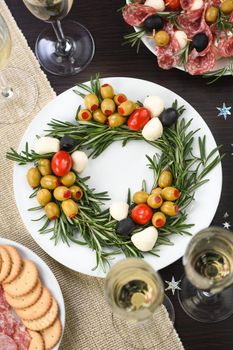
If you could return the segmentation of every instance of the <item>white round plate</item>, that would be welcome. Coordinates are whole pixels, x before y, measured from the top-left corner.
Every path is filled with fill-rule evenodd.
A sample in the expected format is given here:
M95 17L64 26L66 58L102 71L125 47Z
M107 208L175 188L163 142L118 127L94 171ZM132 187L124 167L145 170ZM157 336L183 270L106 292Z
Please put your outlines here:
M65 308L63 296L59 285L54 275L48 266L41 258L28 248L14 241L6 239L0 237L0 245L9 245L15 247L23 258L33 261L36 265L39 272L40 278L45 286L50 289L53 296L56 300L58 304L59 308L59 315L62 325L62 331L63 329L62 336L63 334L65 326ZM61 342L62 335L59 342L52 350L58 350Z
M150 51L156 56L155 47L155 43L153 39L149 38L149 36L144 35L141 40ZM230 58L223 58L219 60L218 60L216 64L212 70L210 71L213 71L224 68L226 66L230 63ZM176 68L180 70L185 71L184 67L182 66L177 65L177 66L173 68ZM142 28L134 27L133 27L136 32L140 31L141 29ZM230 72L227 72L223 75L230 75ZM125 3L130 4L130 1L128 0L125 1L127 2Z
M149 189L151 187L153 178L152 171L147 168L146 154L152 157L157 150L143 141L130 141L123 149L118 141L114 143L95 160L90 159L88 166L82 176L90 175L89 184L99 192L108 190L112 201L126 200L128 187L133 192L140 190L143 178L147 181ZM30 165L26 166L15 165L14 172L14 191L17 205L22 219L28 230L37 243L51 256L58 261L71 269L90 275L102 277L106 275L101 269L92 270L96 263L94 252L86 247L73 244L69 246L60 242L56 247L50 238L50 234L40 235L37 230L42 226L42 222L34 222L30 220L44 215L39 212L28 212L29 207L38 206L36 199L28 199L32 191L26 180L26 172ZM179 106L184 105L186 109L184 116L187 120L193 117L192 128L201 130L196 134L194 150L198 148L197 137L206 135L206 148L208 152L214 148L216 144L211 132L205 122L194 108L178 95L162 86L147 81L130 78L116 77L118 78L105 78L101 80L112 85L117 93L124 92L129 99L143 101L147 95L159 95L165 102L165 107L169 107L176 98ZM42 136L48 122L53 118L74 122L77 107L84 101L70 89L57 97L41 110L33 120L27 129L21 141L18 152L25 148L25 142L29 142L29 148L34 149L36 135ZM220 198L222 182L222 172L220 163L208 176L209 182L196 191L195 200L189 210L188 222L196 225L189 231L193 234L210 224L216 211ZM182 256L191 237L178 235L171 238L175 246L161 246L160 257L146 256L146 260L152 264L157 269L161 269L171 264ZM113 263L123 258L123 254L114 258Z

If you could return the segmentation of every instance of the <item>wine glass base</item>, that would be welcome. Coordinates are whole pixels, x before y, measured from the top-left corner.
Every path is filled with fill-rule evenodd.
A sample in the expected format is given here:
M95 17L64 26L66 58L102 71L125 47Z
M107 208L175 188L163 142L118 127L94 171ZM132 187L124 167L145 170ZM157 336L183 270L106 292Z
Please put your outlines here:
M163 305L156 310L151 318L141 322L135 322L127 320L122 319L112 313L112 321L114 328L125 344L129 346L133 349L140 350L150 350L155 349L167 340L172 333L174 329L173 325L175 320L175 314L173 306L169 298L165 294ZM166 318L168 315L171 322L158 323L158 321L161 317Z
M211 295L208 293L199 290L189 282L189 280L184 276L181 281L181 290L178 290L178 298L181 306L187 315L197 321L205 323L213 323L225 320L231 316L233 312L233 286L230 287L217 294Z
M5 79L10 89L5 93L0 91L0 112L1 110L0 124L11 124L16 123L21 121L30 115L34 109L36 105L38 97L38 92L37 85L33 77L27 72L23 70L16 68L6 67L1 73Z
M88 29L79 23L74 21L63 21L62 26L65 36L72 48L69 54L65 55L58 53L58 44L56 36L52 26L45 29L39 36L37 40L35 49L36 55L42 67L50 73L60 76L71 76L80 73L91 61L94 55L95 49L94 39Z

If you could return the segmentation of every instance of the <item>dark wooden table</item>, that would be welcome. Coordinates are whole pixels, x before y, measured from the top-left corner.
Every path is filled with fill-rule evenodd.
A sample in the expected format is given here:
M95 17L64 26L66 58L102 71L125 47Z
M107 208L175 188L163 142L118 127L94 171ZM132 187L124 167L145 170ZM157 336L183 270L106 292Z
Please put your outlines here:
M213 223L220 226L225 221L223 216L226 211L230 214L228 221L233 225L233 195L232 184L233 156L231 156L233 139L233 116L225 120L217 116L218 112L215 106L221 106L224 101L228 105L233 105L233 77L224 77L213 85L207 86L205 80L200 77L193 77L179 70L175 69L164 71L158 68L155 56L142 45L138 55L134 48L127 46L122 46L122 37L133 30L124 23L117 9L124 5L124 0L117 0L113 1L107 0L98 1L88 0L74 0L73 8L67 18L76 20L88 27L94 37L96 45L96 52L93 60L86 70L76 76L69 78L61 78L48 74L48 78L56 92L58 94L73 86L77 81L81 82L89 80L90 76L100 71L102 77L115 76L125 76L139 78L155 82L168 88L180 95L192 105L202 116L210 128L218 144L223 144L223 151L227 154L223 160L223 186L221 200L216 214ZM233 317L217 324L204 324L196 322L187 316L180 307L177 297L168 292L175 307L176 317L175 325L186 350L233 350ZM33 50L37 36L46 24L32 16L25 7L22 1L16 0L6 0L19 26L23 32ZM170 280L174 274L176 281L183 273L182 261L180 260L160 272L164 280Z

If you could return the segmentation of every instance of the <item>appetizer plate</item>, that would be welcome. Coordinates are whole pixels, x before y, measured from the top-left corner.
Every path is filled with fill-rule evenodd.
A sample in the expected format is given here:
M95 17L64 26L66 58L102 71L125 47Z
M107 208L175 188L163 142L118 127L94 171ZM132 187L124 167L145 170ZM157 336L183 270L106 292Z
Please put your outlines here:
M9 245L15 247L23 258L28 259L34 262L39 271L40 277L43 283L47 288L51 290L53 296L56 300L58 304L59 308L59 315L62 325L62 334L59 342L56 346L51 349L54 350L58 350L61 342L65 326L65 308L63 296L59 285L53 273L45 262L41 258L28 248L14 241L6 239L0 237L0 245ZM52 290L51 288L52 285Z
M90 175L89 185L99 192L108 190L112 201L126 200L128 187L133 193L141 188L142 179L145 179L148 185L148 189L152 186L153 176L152 171L146 167L148 162L145 156L146 154L152 157L157 150L143 141L131 141L123 148L120 142L115 142L96 159L90 159L88 166L81 175ZM105 277L106 273L99 269L93 270L96 264L94 252L87 247L74 244L68 246L60 241L56 247L50 238L50 234L40 235L38 231L43 222L30 221L43 215L38 211L29 213L28 209L38 205L35 198L30 200L31 189L27 183L26 176L27 169L31 165L25 166L14 165L14 192L17 205L22 219L29 232L37 243L51 256L58 261L73 270L97 277ZM161 86L148 81L130 78L116 77L102 79L102 82L111 84L117 93L124 92L129 99L143 101L147 95L159 95L165 102L165 107L169 107L176 98L179 106L184 105L186 109L183 115L187 121L193 117L192 128L201 130L196 134L194 149L194 154L198 147L197 138L206 135L206 151L208 152L217 146L212 134L205 122L194 108L177 94ZM36 141L36 135L44 136L44 130L48 128L46 124L53 118L65 121L74 121L77 107L84 102L71 88L57 97L41 110L33 120L27 129L21 141L18 151L23 150L27 141L29 144L29 148L33 149ZM222 172L221 163L208 175L209 181L196 191L195 199L190 207L187 222L196 224L189 232L195 234L201 229L209 226L215 214L220 198L222 182ZM182 256L191 236L176 235L171 238L174 246L160 246L160 258L147 254L145 259L158 270L168 266ZM123 254L118 256L113 260L112 264L124 258Z

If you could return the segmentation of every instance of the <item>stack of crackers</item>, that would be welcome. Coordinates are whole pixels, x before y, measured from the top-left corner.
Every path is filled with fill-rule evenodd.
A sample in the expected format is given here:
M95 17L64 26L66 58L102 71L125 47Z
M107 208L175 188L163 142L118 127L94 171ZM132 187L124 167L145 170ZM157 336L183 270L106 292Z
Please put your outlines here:
M48 289L42 283L36 266L34 262L22 258L16 248L9 246L0 246L0 282L4 290L5 297L8 303L14 310L25 326L31 337L30 345L28 350L50 350L57 344L60 339L62 332L62 326L59 317L59 312L58 305Z

